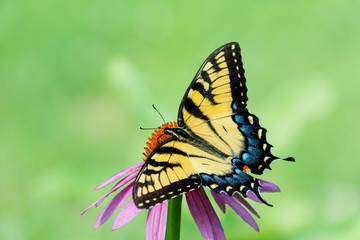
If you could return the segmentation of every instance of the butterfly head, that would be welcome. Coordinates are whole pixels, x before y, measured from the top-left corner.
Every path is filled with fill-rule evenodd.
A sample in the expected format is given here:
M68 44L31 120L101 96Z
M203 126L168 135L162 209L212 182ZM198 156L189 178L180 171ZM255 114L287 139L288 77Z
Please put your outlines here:
M168 130L165 129L173 129L178 127L176 126L178 126L176 122L172 122L164 124L161 126L159 126L148 140L147 144L146 142L147 147L143 148L145 149L145 152L142 154L146 157L143 160L145 161L150 155L154 150L157 147L172 136L172 134L166 131Z
M164 129L165 134L168 134L174 137L179 140L187 140L191 138L189 134L184 128L180 127L175 127L173 128L169 127Z

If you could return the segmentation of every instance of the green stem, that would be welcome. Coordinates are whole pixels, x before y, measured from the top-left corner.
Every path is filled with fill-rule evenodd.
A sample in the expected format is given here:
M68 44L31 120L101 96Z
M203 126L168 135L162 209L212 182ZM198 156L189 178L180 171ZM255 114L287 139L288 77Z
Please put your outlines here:
M170 200L169 199L168 206L168 211L167 222L165 240L179 240L180 238L180 233L181 213L181 209L182 195L181 195L177 197Z

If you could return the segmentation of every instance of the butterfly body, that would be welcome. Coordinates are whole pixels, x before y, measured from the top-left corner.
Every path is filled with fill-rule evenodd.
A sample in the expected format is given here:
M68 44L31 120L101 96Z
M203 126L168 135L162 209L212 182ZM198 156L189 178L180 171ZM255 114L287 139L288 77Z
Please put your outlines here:
M217 193L224 192L231 196L235 191L245 196L249 190L265 203L259 192L260 185L259 180L249 175L248 171L254 174L262 174L265 169L270 169L270 163L278 158L272 155L270 151L271 146L266 140L266 130L260 126L258 118L246 109L247 99L246 81L242 64L240 49L238 43L229 43L214 51L205 61L191 83L184 96L179 109L177 126L167 127L162 129L168 138L156 147L147 158L135 181L133 197L138 208L148 208L178 195L195 189L202 185ZM293 157L284 159L293 161Z
M206 142L206 140L205 140L191 132L191 131L192 130L180 127L175 128L168 128L164 129L166 134L167 133L171 135L172 135L175 140L176 138L176 141L185 142L189 143L195 147L199 148L208 153L211 154L217 155L221 157L228 157L228 155L227 155L216 148L212 145Z

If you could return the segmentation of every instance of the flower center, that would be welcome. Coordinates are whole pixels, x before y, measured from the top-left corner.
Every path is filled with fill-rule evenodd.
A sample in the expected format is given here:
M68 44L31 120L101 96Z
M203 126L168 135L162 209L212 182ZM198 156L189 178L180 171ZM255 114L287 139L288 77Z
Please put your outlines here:
M167 128L173 128L178 126L179 125L175 122L172 122L164 124L162 126L158 127L149 139L147 143L146 142L147 147L144 147L145 151L143 154L145 156L143 159L145 162L146 160L154 150L155 148L171 137L171 135L167 134L164 133L164 129Z

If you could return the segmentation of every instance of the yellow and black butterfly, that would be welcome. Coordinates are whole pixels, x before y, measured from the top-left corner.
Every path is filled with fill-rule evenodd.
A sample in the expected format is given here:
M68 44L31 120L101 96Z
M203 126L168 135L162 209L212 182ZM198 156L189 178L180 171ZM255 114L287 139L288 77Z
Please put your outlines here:
M259 119L247 110L247 94L246 81L243 68L239 44L234 42L220 47L211 54L202 65L192 81L183 98L179 109L177 127L165 127L164 131L169 137L152 151L147 158L135 181L133 194L134 202L138 208L148 208L181 194L195 189L203 185L217 193L224 192L231 196L235 192L240 192L245 198L248 191L252 192L261 200L267 204L259 193L260 181L246 173L249 169L253 174L262 174L265 169L270 169L270 163L278 158L271 154L270 150L271 146L266 140L266 130L259 125ZM294 161L292 157L283 160Z

